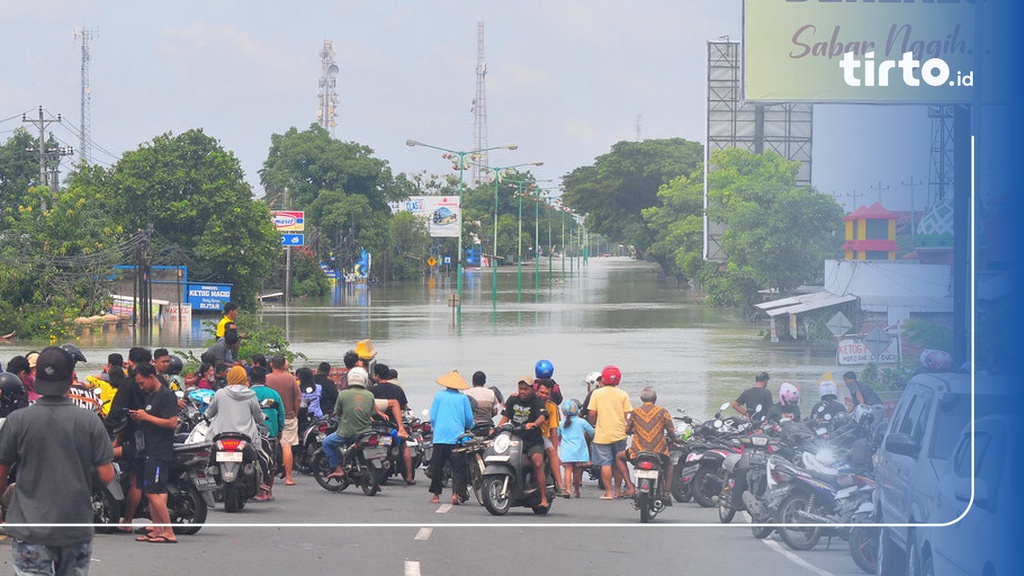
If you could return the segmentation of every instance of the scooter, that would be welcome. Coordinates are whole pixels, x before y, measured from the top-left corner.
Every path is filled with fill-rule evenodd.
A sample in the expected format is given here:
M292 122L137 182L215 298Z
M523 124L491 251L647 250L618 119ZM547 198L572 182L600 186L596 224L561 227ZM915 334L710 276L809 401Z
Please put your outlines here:
M642 523L648 523L670 504L671 495L664 495L664 475L662 465L661 455L651 452L640 452L632 463L636 480L636 492L633 502L634 508L640 511L640 519Z
M497 428L498 433L491 445L486 451L484 457L485 466L481 482L483 504L492 515L500 516L507 514L511 506L521 506L530 507L535 514L542 515L547 514L556 496L554 475L545 455L545 486L538 486L531 461L524 454L522 436L526 431L525 427L506 424ZM540 505L542 498L541 490L544 490L549 505L545 507Z
M256 449L248 435L232 432L224 432L213 438L209 470L213 473L222 492L226 512L233 513L243 509L246 501L257 495L260 486L264 484L263 473L258 463Z

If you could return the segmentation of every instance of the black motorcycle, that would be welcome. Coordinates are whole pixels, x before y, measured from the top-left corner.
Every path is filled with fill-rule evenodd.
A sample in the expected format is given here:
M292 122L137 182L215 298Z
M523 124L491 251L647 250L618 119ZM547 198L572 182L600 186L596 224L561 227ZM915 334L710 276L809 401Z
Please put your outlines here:
M641 523L649 523L670 504L671 496L666 495L664 491L664 475L661 455L651 452L640 452L632 462L636 479L636 491L633 504L640 514Z
M362 434L352 442L337 448L344 476L339 478L329 476L333 471L327 459L326 448L322 447L313 455L312 464L314 478L320 486L331 492L341 492L354 483L358 485L366 496L373 496L379 491L381 481L386 473L388 447L382 441L381 435L373 430ZM387 439L392 439L388 434Z

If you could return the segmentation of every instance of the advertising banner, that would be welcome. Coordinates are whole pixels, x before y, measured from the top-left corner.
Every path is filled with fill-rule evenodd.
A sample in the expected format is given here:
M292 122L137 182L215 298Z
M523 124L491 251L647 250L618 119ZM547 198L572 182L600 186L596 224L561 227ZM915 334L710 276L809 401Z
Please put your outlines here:
M300 232L304 230L304 211L271 211L275 226L279 232Z
M391 206L396 211L408 211L426 220L429 236L434 237L458 237L461 223L461 213L459 197L455 196L415 196Z
M219 311L223 309L223 305L231 299L231 284L198 284L190 283L188 286L188 302L191 306L191 310L206 311Z
M786 102L967 102L971 100L980 54L975 41L975 0L955 0L907 2L887 0L746 0L744 18L744 64L745 98L751 101Z
M876 358L871 352L867 344L862 339L840 339L837 345L837 364L841 366L854 365L862 365L872 362L880 364L895 364L899 361L898 348L898 342L894 339L885 350Z

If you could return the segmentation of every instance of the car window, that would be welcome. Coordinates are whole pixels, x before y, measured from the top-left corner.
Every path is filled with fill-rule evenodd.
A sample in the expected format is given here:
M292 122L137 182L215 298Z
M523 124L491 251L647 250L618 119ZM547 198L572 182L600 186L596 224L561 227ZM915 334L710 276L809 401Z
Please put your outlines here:
M924 391L913 396L908 404L904 418L899 428L898 432L909 435L913 441L920 443L923 438L927 421L927 414L930 404L932 393L929 391Z
M935 420L930 431L932 435L929 450L929 458L945 460L951 458L962 429L969 423L970 413L970 396L966 394L947 394L940 397L936 411Z
M907 411L909 405L914 397L914 392L915 388L908 388L904 393L897 404L896 411L892 417L889 432L891 433L895 433L899 431Z
M967 478L971 475L970 456L971 444L970 439L971 437L969 429L966 433L962 434L953 458L954 474L960 478Z

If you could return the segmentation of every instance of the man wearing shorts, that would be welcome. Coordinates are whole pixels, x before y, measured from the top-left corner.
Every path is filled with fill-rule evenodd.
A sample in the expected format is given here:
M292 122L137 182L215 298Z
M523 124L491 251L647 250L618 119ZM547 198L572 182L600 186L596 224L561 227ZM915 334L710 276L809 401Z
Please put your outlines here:
M298 445L298 414L301 404L302 396L296 378L288 370L287 361L283 355L277 354L271 360L272 373L266 376L266 385L279 393L285 410L285 421L281 436L282 461L285 473L285 486L291 486L295 485L292 475L293 471L293 457L292 446Z
M544 460L544 444L541 429L547 417L545 402L534 394L533 383L533 378L529 376L522 376L517 383L518 394L512 396L506 401L499 427L510 422L516 425L522 425L526 430L521 437L523 444L523 452L528 455L533 465L538 487L540 487L541 497L540 507L547 508L549 504L545 487L546 483Z
M129 417L137 424L136 445L138 456L136 463L136 478L148 502L153 523L148 534L137 538L138 541L157 543L176 543L176 537L170 525L170 518L167 506L167 482L173 457L174 432L178 418L177 396L157 378L155 366L147 362L136 366L134 378L140 389L146 395L142 408L128 411Z
M636 492L624 463L616 460L617 453L626 450L626 435L627 415L633 410L626 392L618 388L622 373L614 366L606 366L602 373L603 386L593 391L588 408L588 419L595 429L593 444L593 464L601 466L601 476L606 491L599 499L608 500L619 497L630 497ZM617 493L621 479L626 483L626 492L613 494L613 486Z

